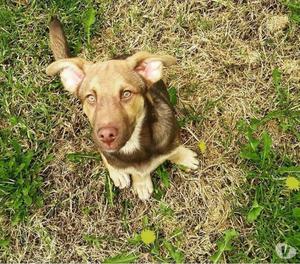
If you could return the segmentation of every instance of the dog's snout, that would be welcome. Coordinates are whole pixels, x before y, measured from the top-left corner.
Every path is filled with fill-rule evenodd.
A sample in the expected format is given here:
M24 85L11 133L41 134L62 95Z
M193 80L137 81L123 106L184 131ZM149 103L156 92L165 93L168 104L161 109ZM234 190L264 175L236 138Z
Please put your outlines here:
M117 138L118 132L117 128L111 127L104 127L99 129L97 134L100 141L107 144L110 144Z

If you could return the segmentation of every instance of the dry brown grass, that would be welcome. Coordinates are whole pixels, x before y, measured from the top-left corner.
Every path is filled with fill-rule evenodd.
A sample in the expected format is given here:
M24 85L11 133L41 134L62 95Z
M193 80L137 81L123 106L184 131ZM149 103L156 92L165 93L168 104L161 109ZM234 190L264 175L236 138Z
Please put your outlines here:
M138 200L129 190L121 191L113 207L109 206L104 197L104 169L102 163L88 162L81 164L73 164L64 157L67 153L81 151L85 152L93 151L94 146L90 139L90 130L78 104L72 100L68 106L74 113L68 120L53 129L56 157L43 173L47 180L47 190L49 194L44 207L34 214L28 226L17 227L11 232L14 238L12 251L6 258L10 261L65 261L99 261L123 251L130 252L139 252L139 247L129 245L127 241L135 232L139 233L143 227L142 218L147 215L151 224L162 231L164 235L169 236L175 228L181 228L183 232L180 249L184 250L187 262L203 262L208 260L215 247L216 238L226 229L232 226L236 228L243 227L243 223L232 222L230 218L232 207L238 203L236 199L236 190L244 180L244 173L240 166L238 141L239 137L236 127L237 120L258 117L275 108L274 99L275 95L270 73L277 65L283 70L285 83L290 87L291 97L296 94L300 78L299 53L300 33L287 19L286 12L276 0L263 1L129 1L117 1L112 4L107 4L103 19L103 24L92 41L92 52L84 49L83 56L93 60L105 60L113 54L128 53L138 50L143 50L174 55L178 58L178 65L167 70L167 79L170 85L177 88L179 101L177 108L179 118L185 117L191 106L202 119L199 123L189 119L182 132L184 143L192 148L197 150L197 140L204 140L207 145L207 152L203 155L199 153L200 169L192 174L172 169L172 183L161 203L153 199L145 203ZM83 234L92 234L105 238L99 248L89 245L83 241ZM122 202L126 199L133 203L128 214L129 229L124 228L122 221L123 210ZM174 218L168 218L161 215L158 209L163 202L174 210ZM273 131L275 144L288 146L290 140L274 129ZM154 261L149 253L143 253L140 262ZM295 156L299 149L299 143L292 150ZM87 214L82 210L87 207L92 210ZM22 236L24 241L18 240Z

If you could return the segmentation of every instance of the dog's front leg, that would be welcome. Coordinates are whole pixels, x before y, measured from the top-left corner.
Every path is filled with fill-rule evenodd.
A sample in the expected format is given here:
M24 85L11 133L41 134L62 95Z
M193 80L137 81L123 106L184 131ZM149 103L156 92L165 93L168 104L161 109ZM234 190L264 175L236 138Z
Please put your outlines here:
M199 161L197 159L197 154L193 151L187 148L182 145L180 145L168 159L172 162L179 165L182 165L188 168L189 169L197 169L199 165Z
M150 174L144 174L146 175L138 174L132 174L132 185L134 190L138 195L138 196L141 200L145 200L149 199L153 191L153 186Z
M107 166L109 167L107 168L109 172L110 177L112 180L115 186L120 188L121 189L125 188L130 186L130 175L125 172L121 170L115 168L111 166Z
M104 156L105 155L101 155L105 166L108 170L109 171L109 175L113 182L115 186L120 188L121 189L125 188L130 186L130 175L121 169L119 169L115 168L109 164Z

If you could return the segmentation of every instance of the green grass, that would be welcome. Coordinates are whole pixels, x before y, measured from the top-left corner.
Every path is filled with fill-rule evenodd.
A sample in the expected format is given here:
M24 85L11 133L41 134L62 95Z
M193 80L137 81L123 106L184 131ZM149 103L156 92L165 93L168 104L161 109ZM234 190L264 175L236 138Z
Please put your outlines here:
M1 65L0 78L0 196L0 213L2 218L3 230L0 226L0 254L4 256L10 252L9 246L10 238L8 232L12 226L27 222L35 211L43 206L43 202L45 198L43 173L53 155L52 148L54 140L53 129L65 121L64 112L71 113L66 105L70 97L63 92L56 92L60 85L58 81L50 83L45 77L43 65L47 65L50 58L50 53L46 28L52 14L62 14L63 19L68 19L72 24L69 34L75 36L81 25L81 14L77 7L78 5L85 6L82 1L51 1L47 4L36 0L27 6L8 1L0 5L0 25L1 29L0 40L0 61ZM72 41L72 47L79 48L81 43ZM46 16L44 12L45 8L49 11Z
M25 220L28 216L30 208L36 206L42 207L43 201L41 193L42 179L39 175L41 169L46 163L46 161L37 161L36 157L38 153L35 153L31 150L23 151L21 145L14 140L11 141L6 137L2 135L0 143L2 152L0 163L0 200L1 204L0 213L8 215L11 220L13 225Z
M299 192L289 192L285 184L285 180L289 173L282 173L282 168L295 168L297 162L291 160L288 156L284 156L273 148L271 136L265 131L258 136L253 135L260 128L250 123L246 128L244 123L241 132L246 133L247 143L242 146L241 156L245 161L245 169L247 172L247 184L241 189L249 196L250 200L242 207L235 211L235 215L240 215L244 217L246 221L245 225L252 228L252 231L240 240L238 246L239 252L230 256L229 261L236 262L252 261L259 262L262 258L272 262L282 262L283 260L279 258L275 251L275 245L279 243L285 243L298 249L300 246L299 241L295 238L300 236L300 231L299 224L296 220L292 211L300 205ZM291 173L300 180L299 172ZM293 258L293 261L299 261L299 258ZM251 243L250 253L249 249Z
M286 5L289 10L290 19L294 22L300 24L300 4L298 0L285 0L281 2L285 5Z
M263 259L270 262L281 262L286 261L279 257L274 247L279 243L284 243L295 248L296 250L300 250L300 229L299 220L295 214L300 205L300 195L299 191L289 191L286 185L286 179L289 175L296 177L300 182L300 167L298 161L292 159L289 155L282 153L273 145L272 138L268 131L264 128L267 123L275 119L278 126L286 133L292 133L295 139L299 138L299 111L292 110L294 102L290 101L288 93L281 85L281 72L276 68L273 72L273 82L277 96L276 98L278 110L275 110L260 119L254 119L249 122L241 121L238 128L241 134L245 136L246 142L241 144L241 150L240 155L244 162L244 168L247 173L247 182L242 188L240 197L245 204L241 207L235 210L236 216L242 216L245 220L245 227L251 228L251 232L243 235L237 243L239 251L233 254L229 254L229 262L246 262L250 261L259 262ZM299 254L291 259L294 262L300 261ZM247 202L243 200L245 194L250 198Z
M127 241L130 243L141 248L142 252L147 252L153 256L154 261L170 263L171 262L179 263L183 263L185 259L184 253L180 248L181 241L183 233L181 229L175 228L174 231L169 235L171 236L166 236L162 230L155 226L151 226L148 222L148 218L143 218L143 229L140 234L136 234L131 238ZM150 230L155 236L154 242L148 243L142 239L141 234L145 230Z
M53 1L49 4L33 3L29 6L9 4L0 6L1 27L5 27L0 36L1 46L0 61L3 66L1 73L2 82L0 88L0 118L7 121L0 126L1 138L1 192L5 194L3 198L6 210L10 209L15 222L25 218L29 207L42 197L38 195L42 184L42 178L38 176L40 172L47 164L46 160L51 152L51 144L53 140L50 130L63 121L62 112L67 111L64 104L69 100L65 94L58 95L56 89L59 84L58 82L50 83L44 79L44 68L39 66L49 60L49 54L46 27L51 15L58 10L64 9L65 15L76 18L79 14L75 7L79 3L75 1ZM49 9L49 16L43 16L43 8ZM53 115L57 115L58 119L52 119ZM11 186L11 190L8 190L7 186Z

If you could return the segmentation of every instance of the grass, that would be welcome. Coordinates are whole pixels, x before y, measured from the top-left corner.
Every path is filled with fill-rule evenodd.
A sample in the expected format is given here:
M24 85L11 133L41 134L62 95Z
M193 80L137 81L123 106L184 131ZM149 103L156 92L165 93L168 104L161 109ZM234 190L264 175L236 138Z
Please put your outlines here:
M254 230L251 233L243 232L239 247L240 252L231 257L229 261L238 262L252 261L259 262L263 259L267 259L273 262L282 262L282 258L280 258L276 252L274 245L284 242L298 250L300 246L298 238L300 234L299 223L294 215L294 211L299 205L299 193L291 191L285 185L287 176L291 174L299 178L300 166L287 155L283 155L275 150L272 145L272 139L268 132L263 131L260 136L253 136L259 129L256 120L248 127L243 124L241 129L247 137L247 142L242 148L241 157L246 160L247 182L242 189L247 191L242 195L246 194L253 199L244 202L246 203L234 213L238 216L245 215L245 227L249 227ZM299 261L299 255L293 258L295 262Z
M296 169L299 164L299 113L300 109L299 80L299 5L297 1L204 1L195 3L191 1L151 2L53 0L41 1L2 1L0 8L0 59L1 63L0 82L0 260L4 262L68 261L145 262L211 262L299 262L299 191L287 189L286 182L287 176L300 177ZM89 125L77 100L63 90L58 78L51 79L45 75L45 68L53 60L48 44L47 26L52 15L57 15L65 25L72 52L91 60L106 60L112 56L142 50L171 54L178 58L178 65L165 71L168 82L171 101L175 105L184 143L199 152L200 166L198 171L191 173L166 163L153 174L155 186L154 198L145 203L138 201L130 190L119 191L113 187L91 140ZM297 249L297 255L289 260L281 259L275 251L276 243L285 243ZM155 240L147 245L140 236L146 229L155 233Z
M0 161L0 173L1 177L0 194L0 200L2 204L1 209L1 213L8 214L12 220L13 225L17 224L27 218L29 209L33 205L37 205L42 206L42 197L40 193L40 189L42 184L42 178L38 176L42 165L44 166L43 162L40 162L33 164L34 156L33 151L22 151L20 144L14 140L10 142L9 139L2 135L5 142L1 141L2 148L5 148L5 152Z

